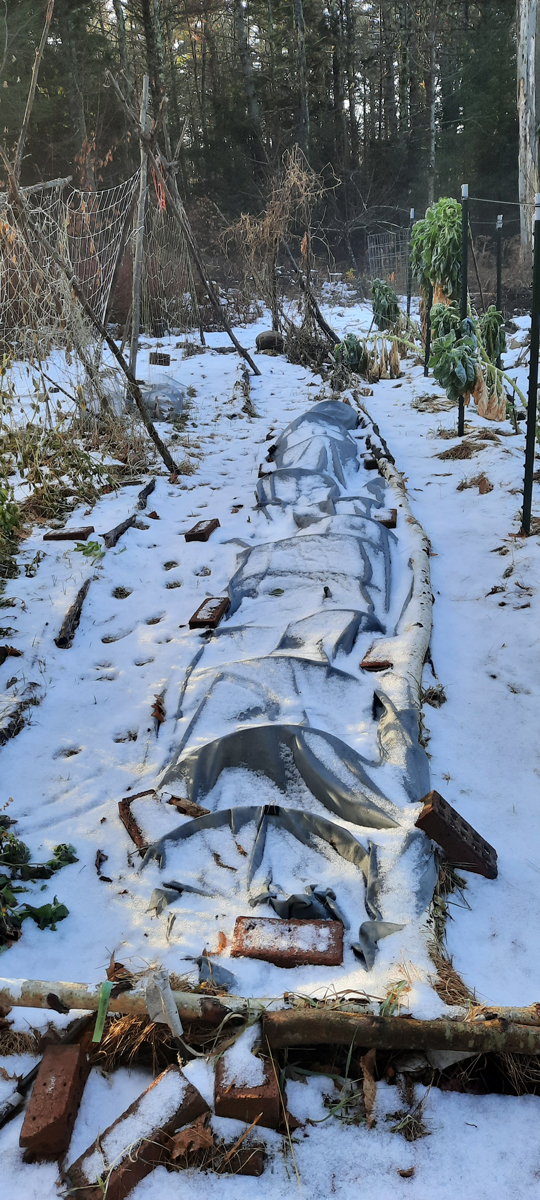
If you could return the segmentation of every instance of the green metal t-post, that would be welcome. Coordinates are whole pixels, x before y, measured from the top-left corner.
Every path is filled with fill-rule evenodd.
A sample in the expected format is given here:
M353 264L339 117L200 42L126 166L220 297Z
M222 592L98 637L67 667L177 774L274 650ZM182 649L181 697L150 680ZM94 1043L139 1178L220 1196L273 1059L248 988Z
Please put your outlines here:
M429 361L431 353L431 309L433 305L433 286L430 282L428 290L428 295L426 317L426 334L424 352L424 376L428 378L429 370Z
M503 216L501 214L497 216L496 227L496 308L498 312L502 312L502 236ZM502 364L501 355L499 354L496 360L496 366L499 370Z
M538 365L540 342L540 193L536 193L535 201L533 283L531 318L530 351L528 395L526 441L522 528L526 535L530 534L534 464L535 456L538 383Z
M468 252L469 218L468 184L463 184L461 190L462 226L461 284L461 304L460 309L461 321L465 320L468 314ZM458 403L458 436L464 436L464 398L460 395Z
M414 224L415 212L414 208L410 208L410 214L409 233L408 252L407 275L407 321L410 321L411 300L412 284L412 276L410 259L411 247L411 239L412 229Z

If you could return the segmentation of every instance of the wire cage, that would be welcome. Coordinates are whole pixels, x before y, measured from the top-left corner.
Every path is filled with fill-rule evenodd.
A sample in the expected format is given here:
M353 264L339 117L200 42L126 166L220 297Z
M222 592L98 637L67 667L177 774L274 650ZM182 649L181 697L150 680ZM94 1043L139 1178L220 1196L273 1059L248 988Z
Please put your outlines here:
M369 273L370 279L379 278L390 284L396 292L403 294L407 292L409 280L410 229L406 227L382 233L368 234L367 242ZM411 280L413 293L415 291L414 280Z

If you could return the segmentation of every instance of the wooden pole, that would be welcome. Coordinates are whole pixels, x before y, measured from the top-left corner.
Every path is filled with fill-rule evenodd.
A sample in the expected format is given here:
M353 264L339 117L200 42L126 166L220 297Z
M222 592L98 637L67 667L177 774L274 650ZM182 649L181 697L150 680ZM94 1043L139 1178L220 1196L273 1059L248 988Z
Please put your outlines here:
M140 172L139 197L137 211L137 223L133 269L132 292L132 316L129 369L136 378L136 372L140 326L141 289L144 246L144 231L147 191L148 158L146 146L146 142L141 137L140 144ZM140 109L140 127L146 139L149 133L149 117L148 113L149 93L149 75L144 75Z
M462 209L462 251L461 274L461 302L460 313L462 322L466 319L468 312L468 248L469 226L469 211L468 184L463 184L461 189L462 197L461 203ZM465 411L464 400L462 394L458 401L458 436L463 436L464 432Z
M409 1017L386 1017L351 1014L321 1009L294 1009L265 1013L263 1017L263 1040L272 1048L339 1043L366 1048L372 1047L390 1050L455 1050L459 1051L540 1054L540 1026L511 1024L500 1018L475 1022L442 1019L428 1020L415 1020Z
M97 1011L102 984L92 985L71 982L0 978L0 1004L4 1007L20 1007L47 1009L54 1007L55 1000L59 1000L71 1010ZM182 1021L195 1021L217 1026L231 1014L243 1019L253 1017L263 1010L267 1001L224 996L216 997L194 992L172 991ZM147 1013L144 985L111 997L108 1006L109 1012L143 1016ZM49 1004L49 996L53 999L53 1004Z

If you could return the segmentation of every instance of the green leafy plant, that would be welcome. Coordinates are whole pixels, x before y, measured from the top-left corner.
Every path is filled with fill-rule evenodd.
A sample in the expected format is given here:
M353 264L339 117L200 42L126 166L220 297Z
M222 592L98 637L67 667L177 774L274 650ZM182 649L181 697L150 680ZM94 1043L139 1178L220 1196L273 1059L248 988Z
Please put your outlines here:
M476 338L469 336L456 340L455 334L452 330L446 337L437 339L434 343L432 349L432 355L429 364L438 383L445 388L448 398L456 402L464 392L471 391L476 381L477 373Z
M448 336L451 332L455 332L456 338L460 336L461 330L461 318L458 304L454 302L448 305L441 303L434 304L430 311L431 331L432 337L434 341L442 337Z
M461 292L461 247L462 217L460 204L455 199L443 197L427 210L424 219L418 221L413 227L411 238L411 268L413 275L427 292L430 283L435 289L440 288L444 294L453 300L459 300Z
M94 563L104 558L105 552L100 546L98 542L92 541L87 543L79 542L75 544L75 551L82 553L84 557L91 558L93 563Z
M53 901L37 907L26 902L20 904L18 894L27 892L28 888L15 885L15 881L32 882L49 878L64 866L78 861L72 844L59 844L54 849L52 858L42 864L32 864L29 847L8 830L7 825L0 825L0 864L11 872L0 874L0 949L9 946L21 936L22 922L29 917L35 921L40 929L51 928L54 932L58 921L65 919L69 914L69 910L54 897Z
M398 297L390 285L381 279L374 279L371 288L371 296L373 307L373 315L376 326L380 330L393 329L399 320L400 312Z
M478 320L478 335L491 363L495 363L497 359L506 349L506 336L504 328L504 317L492 304Z
M368 360L368 356L364 340L349 332L342 341L335 346L334 352L334 356L337 366L341 365L351 370L359 373L363 373L367 367Z

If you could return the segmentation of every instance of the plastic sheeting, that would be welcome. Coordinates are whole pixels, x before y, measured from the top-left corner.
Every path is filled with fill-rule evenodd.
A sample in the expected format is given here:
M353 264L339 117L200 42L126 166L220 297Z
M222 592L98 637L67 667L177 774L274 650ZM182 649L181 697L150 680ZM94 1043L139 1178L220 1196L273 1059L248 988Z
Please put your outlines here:
M409 921L422 913L431 900L436 874L430 843L403 818L408 800L418 801L429 789L428 760L418 740L418 715L413 703L399 710L384 688L384 674L368 674L359 668L363 654L377 635L393 639L412 595L412 573L397 536L373 519L373 512L389 503L384 481L367 477L362 467L356 412L345 403L328 401L315 406L289 425L271 450L269 472L257 481L256 503L268 520L266 541L239 547L239 562L228 587L231 603L227 619L195 654L179 697L177 733L160 784L212 809L206 816L184 821L148 848L143 864L155 860L164 868L169 847L182 845L198 833L226 827L234 834L249 824L255 829L247 873L245 905L266 904L279 916L341 914L338 887L324 888L317 881L289 894L269 876L263 888L256 878L264 868L269 829L282 830L302 845L336 854L358 868L358 941L349 943L361 966L371 969L380 941L405 927L385 916L388 841L371 840L373 830L393 837L391 858L406 861L410 885ZM283 804L222 804L220 779L240 767L252 774L254 796L259 778L267 777L283 797ZM183 885L165 886L154 907L173 902Z

